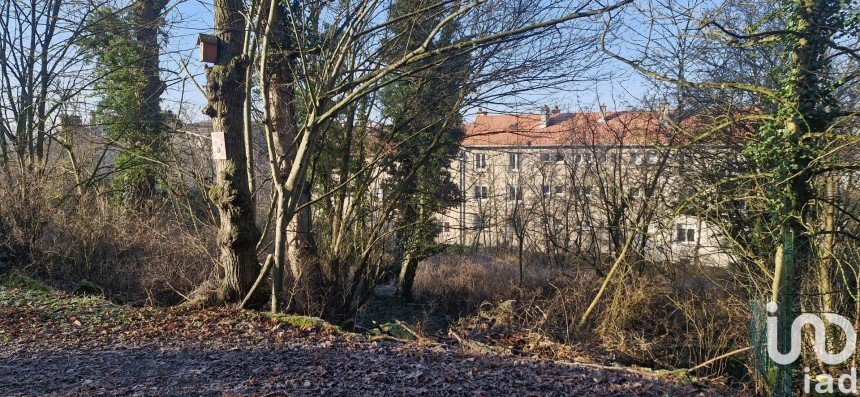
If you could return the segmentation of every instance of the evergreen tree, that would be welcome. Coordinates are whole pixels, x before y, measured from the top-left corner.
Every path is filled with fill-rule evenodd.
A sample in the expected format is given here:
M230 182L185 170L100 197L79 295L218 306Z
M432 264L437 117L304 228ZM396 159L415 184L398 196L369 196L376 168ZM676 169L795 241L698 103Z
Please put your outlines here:
M84 46L85 52L106 75L94 86L101 97L96 109L97 120L108 136L120 149L114 161L115 170L111 187L127 201L150 197L154 194L157 182L164 174L161 160L167 144L165 116L160 110L160 97L164 90L164 83L159 76L159 50L158 34L161 24L161 13L167 0L137 0L132 7L121 9L103 8L94 14Z
M432 252L439 226L433 216L460 202L459 190L452 179L449 167L459 148L463 135L460 108L465 91L469 56L465 53L440 59L429 59L402 72L396 81L382 92L383 115L391 124L382 134L383 141L402 148L384 162L388 167L389 179L385 182L390 188L402 191L401 198L397 206L399 231L397 236L400 271L398 282L398 295L407 300L412 299L412 285L418 262ZM428 6L427 0L396 0L392 5L390 19L398 21L389 29L394 38L393 56L413 50L422 44L418 39L427 37L429 31L438 23L439 13L429 11L422 13L414 12ZM457 41L459 26L447 25L433 46L444 46Z

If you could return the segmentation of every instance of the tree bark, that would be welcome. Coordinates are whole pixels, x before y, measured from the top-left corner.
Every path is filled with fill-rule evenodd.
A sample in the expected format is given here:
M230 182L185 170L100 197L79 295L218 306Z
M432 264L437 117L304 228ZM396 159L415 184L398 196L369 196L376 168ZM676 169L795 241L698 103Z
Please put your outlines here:
M812 239L805 225L816 224L816 215L809 204L813 196L811 183L814 176L810 165L817 155L813 149L811 133L825 132L833 123L833 117L827 109L831 93L824 82L831 68L827 60L828 43L836 28L828 22L834 8L832 0L803 0L794 5L795 23L798 35L789 58L791 69L789 74L788 93L782 106L788 115L783 124L790 147L798 148L788 160L798 172L791 174L784 200L787 217L784 228L785 232L795 232L795 266L789 269L776 269L775 273L785 272L784 277L800 283L802 276L810 267L810 262L814 260ZM775 284L772 292L775 297L780 293L780 286Z
M143 92L139 93L140 97L139 102L140 106L138 119L140 134L144 141L140 143L152 149L152 153L161 153L166 146L164 129L160 105L160 98L165 89L164 83L160 78L159 70L160 48L158 37L161 24L161 14L168 0L137 0L134 5L134 13L136 37L136 41L141 52L139 68L146 81ZM144 179L137 182L137 186L132 187L134 196L142 198L152 197L156 183L156 175L149 171Z
M402 261L398 282L398 288L397 292L400 297L407 302L411 302L414 298L413 288L415 276L417 271L418 261L414 256L412 252L406 252Z
M214 66L206 70L209 101L204 113L212 118L214 139L223 132L226 159L215 159L215 182L213 198L219 210L220 224L217 241L220 252L221 278L216 297L223 302L239 303L254 283L261 269L256 256L256 244L260 234L253 217L252 201L247 178L247 159L244 151L245 143L242 115L245 97L244 82L248 60L241 55L244 5L243 0L215 0L214 6L215 22L215 34L219 39L218 59Z
M276 236L276 256L273 277L273 308L277 306L276 297L280 293L285 262L289 262L291 274L311 297L320 297L325 295L321 289L323 277L319 261L316 243L312 233L312 216L309 204L311 197L311 186L306 182L293 187L299 191L294 194L288 190L287 181L295 162L298 148L297 136L298 128L295 104L294 57L291 39L283 24L288 12L278 3L272 2L275 6L267 28L268 40L267 71L265 78L268 85L268 101L273 144L277 160L277 169L279 186L278 205L279 209ZM287 206L293 195L296 199L295 210L291 211ZM290 223L284 224L288 218Z
M397 296L410 303L413 297L412 288L418 262L416 256L418 249L416 245L420 228L418 224L420 216L417 207L419 203L413 202L418 196L415 178L405 178L399 187L407 198L401 210L401 218L399 223L403 226L403 230L399 231L396 236L397 240L397 259L400 263L400 270L397 282ZM413 159L407 158L402 161L403 170L410 170L414 168Z
M826 185L826 199L830 202L824 204L823 225L823 231L826 233L820 242L818 264L818 292L821 298L820 308L822 312L833 313L834 309L833 295L835 291L831 277L831 271L838 265L835 257L836 239L836 183L833 176L827 174L825 183Z

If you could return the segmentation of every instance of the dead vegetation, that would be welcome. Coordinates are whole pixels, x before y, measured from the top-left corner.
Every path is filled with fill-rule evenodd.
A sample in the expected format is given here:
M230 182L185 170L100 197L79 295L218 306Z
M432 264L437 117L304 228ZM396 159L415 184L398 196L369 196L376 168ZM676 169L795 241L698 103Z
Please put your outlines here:
M580 326L579 319L597 290L599 279L585 271L580 272L548 266L534 258L526 267L524 288L519 288L516 262L507 253L485 254L469 257L461 255L443 255L420 264L415 290L422 299L435 302L449 309L449 316L463 315L452 327L465 336L488 345L504 346L512 351L580 362L617 363L672 370L690 368L744 344L749 320L745 304L704 275L690 276L683 282L670 279L665 273L651 272L629 273L612 286L612 290L588 322ZM743 377L744 355L721 360L698 370L698 375Z
M93 195L77 196L63 196L64 190L45 182L28 185L29 192L22 200L18 190L7 187L0 188L0 246L4 247L12 267L26 274L38 277L64 289L71 290L84 279L102 289L110 297L134 304L168 305L180 302L191 290L208 276L213 264L210 237L213 229L185 214L177 214L174 206L169 203L150 203L150 208L141 211L112 203L109 197Z
M688 368L742 344L747 322L743 305L726 297L718 288L700 288L707 280L676 282L661 274L627 274L623 283L615 283L610 294L599 307L595 319L580 327L578 320L597 288L598 279L587 271L575 271L575 267L546 266L538 254L528 258L521 287L515 256L502 250L440 255L420 263L415 285L418 302L408 309L420 329L435 322L427 336L461 344L493 347L507 353L604 365L616 363L666 369ZM53 199L48 188L32 189L27 202L6 198L0 206L0 223L4 227L3 242L16 273L36 276L69 291L84 280L102 293L117 300L150 305L168 305L180 302L212 269L210 242L206 239L211 227L189 222L164 224L157 210L146 212L123 209L99 198L74 198L74 205ZM699 375L721 376L732 372L741 360L721 360L702 370ZM440 316L453 322L449 327L462 341L457 343L439 323ZM379 313L405 304L386 301L381 304L389 308L370 315L387 322ZM380 332L388 335L391 328L382 322ZM405 331L402 336L412 339Z
M522 286L515 256L507 251L483 251L445 254L425 260L419 267L415 285L417 303L408 305L395 299L369 303L382 308L368 313L368 329L373 334L412 339L415 332L434 340L498 352L601 365L623 364L664 369L689 368L742 344L747 321L743 303L731 299L705 277L674 280L662 272L629 272L614 285L590 321L582 326L577 322L597 290L599 279L589 271L580 271L574 266L549 266L538 253L527 257ZM115 301L149 305L171 305L179 302L208 276L213 266L211 234L213 228L183 213L172 212L168 215L183 222L165 222L165 211L172 211L173 206L152 204L148 210L135 210L111 204L107 198L81 195L59 200L56 189L46 184L31 186L27 200L15 200L15 189L4 189L0 207L0 218L6 261L4 273L34 276L62 289L110 297ZM700 376L721 376L732 374L744 356L730 360L720 360L698 372Z

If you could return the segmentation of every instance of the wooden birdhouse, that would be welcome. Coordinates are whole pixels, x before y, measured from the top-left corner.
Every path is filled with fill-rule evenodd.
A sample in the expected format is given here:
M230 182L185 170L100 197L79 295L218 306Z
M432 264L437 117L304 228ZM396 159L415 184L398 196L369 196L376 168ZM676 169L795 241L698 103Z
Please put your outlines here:
M217 36L205 34L199 34L197 44L199 48L201 61L205 63L216 63L218 58L219 40Z

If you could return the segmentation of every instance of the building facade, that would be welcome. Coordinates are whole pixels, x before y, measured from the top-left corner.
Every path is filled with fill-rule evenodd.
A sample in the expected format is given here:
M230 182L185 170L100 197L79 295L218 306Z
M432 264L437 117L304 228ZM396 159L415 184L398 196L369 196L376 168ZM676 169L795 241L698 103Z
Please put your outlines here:
M540 114L494 115L479 112L474 122L468 125L459 158L453 163L450 171L455 175L464 201L440 216L440 241L451 244L492 247L514 247L545 252L560 260L599 261L617 251L631 238L630 244L650 260L724 266L732 260L716 228L694 215L677 213L678 204L690 196L681 182L694 152L705 148L700 144L692 145L683 127L672 121L670 112L627 111L619 112L563 113L545 108Z

